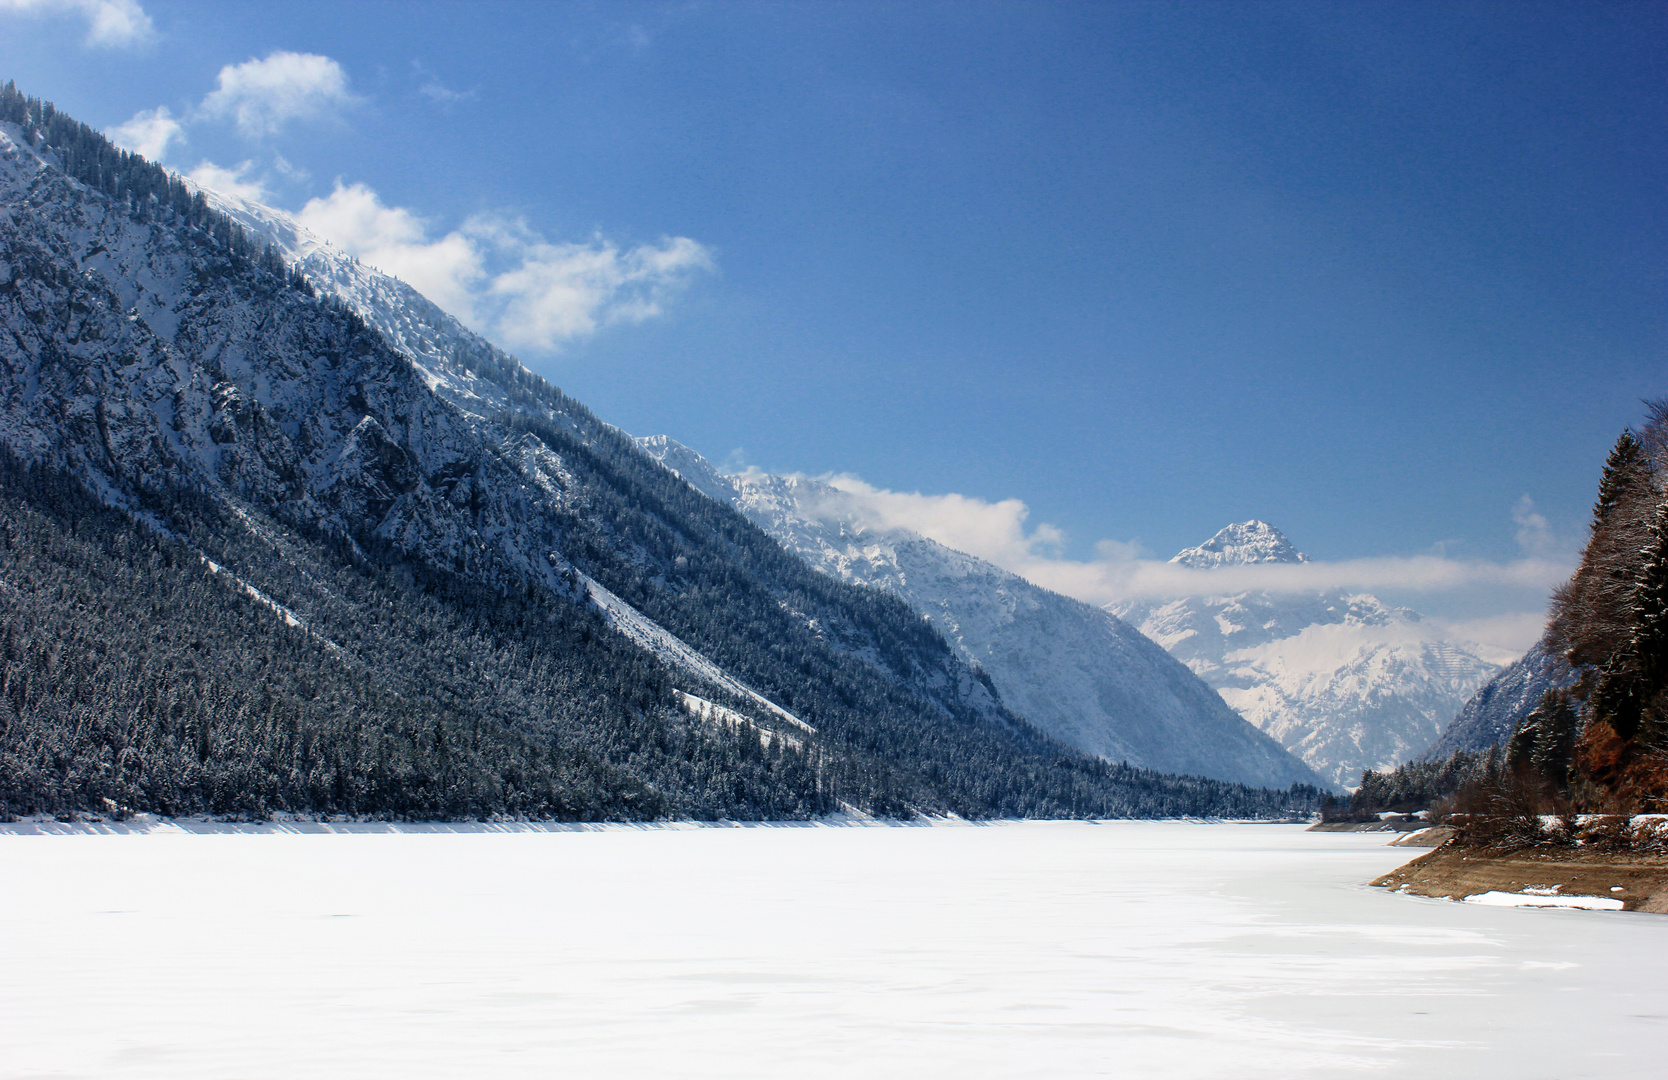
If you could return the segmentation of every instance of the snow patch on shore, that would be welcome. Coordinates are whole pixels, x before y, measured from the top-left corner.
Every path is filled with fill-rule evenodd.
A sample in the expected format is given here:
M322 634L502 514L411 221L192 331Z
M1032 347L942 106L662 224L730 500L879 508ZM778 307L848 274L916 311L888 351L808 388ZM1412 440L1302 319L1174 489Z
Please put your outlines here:
M1563 908L1590 910L1621 910L1625 907L1622 900L1606 897L1571 895L1560 895L1540 890L1527 890L1523 892L1491 891L1466 897L1464 903L1495 907Z

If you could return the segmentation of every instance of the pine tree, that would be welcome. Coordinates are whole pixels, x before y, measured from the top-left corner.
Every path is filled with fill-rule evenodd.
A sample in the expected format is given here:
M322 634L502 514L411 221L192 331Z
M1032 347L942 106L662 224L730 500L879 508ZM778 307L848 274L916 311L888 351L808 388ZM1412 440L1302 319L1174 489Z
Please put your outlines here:
M1589 666L1618 673L1627 664L1626 652L1636 632L1636 577L1656 500L1652 482L1652 462L1645 443L1655 437L1655 420L1642 438L1624 430L1606 461L1593 514L1592 531L1580 565L1570 580L1554 592L1545 642L1549 652L1577 669ZM1607 693L1620 694L1621 688L1613 685Z
M1589 703L1594 718L1607 722L1623 740L1637 736L1646 718L1646 710L1668 681L1668 499L1660 501L1646 531L1646 543L1637 550L1638 566L1634 578L1630 608L1632 632L1604 663Z
M1668 498L1659 502L1650 527L1650 542L1643 551L1644 560L1639 572L1635 601L1635 612L1638 629L1631 645L1640 679L1643 702L1646 708L1668 685Z
M1509 766L1515 771L1527 770L1562 790L1567 788L1570 780L1569 769L1578 717L1565 692L1550 689L1515 730L1508 744L1507 757Z
M1618 503L1629 489L1638 483L1645 463L1642 446L1631 430L1624 430L1606 460L1593 513L1592 529L1596 532L1605 525Z

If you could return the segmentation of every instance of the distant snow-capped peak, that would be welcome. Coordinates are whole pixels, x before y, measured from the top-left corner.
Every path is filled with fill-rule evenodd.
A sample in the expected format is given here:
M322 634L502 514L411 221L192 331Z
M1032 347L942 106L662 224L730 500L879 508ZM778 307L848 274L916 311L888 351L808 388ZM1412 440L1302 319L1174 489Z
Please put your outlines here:
M1255 519L1225 527L1203 544L1181 550L1169 562L1197 569L1215 569L1223 566L1268 563L1302 563L1310 561L1307 555L1297 550L1280 531L1268 523Z
M1222 695L1226 702L1333 783L1348 787L1358 782L1362 769L1392 767L1428 746L1476 688L1494 674L1497 665L1480 646L1448 638L1442 627L1423 621L1416 611L1385 604L1374 596L1331 589L1308 592L1249 591L1211 596L1187 596L1127 602L1109 608L1165 647ZM1205 571L1237 565L1310 562L1277 528L1254 519L1226 527L1205 543L1178 553L1170 562Z

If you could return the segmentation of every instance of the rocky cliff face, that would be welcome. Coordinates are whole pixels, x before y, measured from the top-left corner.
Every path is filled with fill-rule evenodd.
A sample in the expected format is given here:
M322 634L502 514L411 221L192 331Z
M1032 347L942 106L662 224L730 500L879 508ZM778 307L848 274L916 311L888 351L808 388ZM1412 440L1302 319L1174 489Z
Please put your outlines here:
M1427 748L1460 706L1498 667L1469 644L1449 640L1409 609L1389 607L1373 596L1332 591L1298 595L1248 592L1116 605L1111 609L1157 641L1219 692L1227 703L1334 784L1354 787L1364 769L1391 768ZM1259 563L1300 563L1308 560L1279 531L1261 521L1231 525L1202 545L1179 552L1171 561L1203 569Z
M824 574L896 594L924 615L970 661L988 675L1008 706L1064 742L1107 759L1163 770L1261 784L1313 783L1313 775L1227 707L1218 695L1156 644L1107 612L1040 588L1015 575L908 530L875 531L864 527L856 507L844 492L812 479L749 473L722 475L693 451L662 435L638 440L642 446L703 494L735 507Z

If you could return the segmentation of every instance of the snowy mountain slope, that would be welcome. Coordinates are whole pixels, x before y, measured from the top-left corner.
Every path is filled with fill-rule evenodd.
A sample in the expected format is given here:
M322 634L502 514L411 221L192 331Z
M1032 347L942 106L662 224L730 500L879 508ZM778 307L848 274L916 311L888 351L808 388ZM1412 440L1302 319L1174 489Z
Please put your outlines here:
M1451 641L1409 609L1389 607L1371 595L1334 592L1284 596L1259 592L1113 605L1111 610L1153 638L1220 692L1226 702L1333 783L1353 787L1364 769L1393 767L1427 748L1462 704L1498 667L1468 643ZM1179 552L1171 561L1203 569L1254 563L1308 561L1278 530L1261 521L1231 525L1202 545Z
M1483 685L1464 705L1438 738L1420 757L1424 760L1444 760L1457 751L1483 752L1494 746L1504 746L1521 720L1529 714L1547 691L1561 688L1574 679L1574 672L1562 670L1538 643L1524 656L1513 662Z
M623 601L596 582L581 574L580 579L584 586L588 601L598 609L609 624L629 639L679 671L753 702L778 718L810 734L815 734L815 729L793 714L740 682L709 659ZM691 696L680 692L683 699Z
M202 253L161 224L141 225L106 206L56 169L56 159L0 125L0 204L37 207L52 227L48 235L9 234L3 271L24 315L37 324L54 298L39 294L12 264L60 262L80 269L67 285L69 318L54 339L32 343L13 335L0 349L10 373L0 431L8 446L62 463L94 480L118 504L136 506L133 484L211 478L241 501L274 507L285 525L344 539L353 547L385 543L499 586L507 573L570 597L588 596L610 623L687 675L741 695L795 724L803 724L574 568L557 553L562 538L543 507L563 503L569 482L558 457L531 434L509 439L477 421L512 404L513 395L464 366L464 356L485 353L501 369L513 366L412 290L329 249L279 213L217 195L209 202L236 208L239 223L256 226L375 319L406 355L392 352L376 336L346 337L329 309L270 284L272 296L250 297L209 278ZM448 401L473 409L460 417Z
M990 677L1006 704L1060 740L1103 757L1163 770L1262 784L1314 782L1310 773L1234 713L1207 686L1149 640L1106 612L1040 588L995 566L906 530L877 532L863 528L846 494L816 480L748 473L723 476L695 452L662 435L640 439L640 445L708 497L732 505L813 566L833 577L890 591L927 616L961 653Z
M66 465L129 506L147 485L209 481L239 498L271 506L286 524L347 541L423 551L482 576L505 570L561 590L561 568L544 557L556 544L501 449L452 419L450 409L378 338L271 278L239 277L214 264L188 234L121 214L65 176L9 126L0 133L0 200L14 211L3 224L14 331L0 346L0 363L8 374L0 407L0 437L16 450Z
M171 176L7 85L1 99L0 136L0 514L39 542L4 554L16 573L74 582L76 566L99 566L73 610L54 611L27 588L8 593L6 672L50 665L67 677L8 684L31 695L0 723L0 806L96 805L101 790L156 806L335 807L345 812L799 815L846 803L873 813L954 812L973 816L1230 812L1269 806L1267 794L1120 769L1076 753L1017 720L942 638L897 598L818 575L736 512L692 491L607 424L387 279L353 272L352 302L315 287ZM735 739L688 708L690 694L773 728L795 727L797 743ZM192 633L175 635L159 598L193 611ZM50 622L72 635L50 643L29 638Z
M541 380L515 360L477 335L403 281L364 264L302 226L294 217L280 210L187 182L213 207L245 229L249 235L272 245L290 266L301 272L313 289L342 301L411 361L431 390L476 418L489 418L504 410L531 407L546 417L563 417L561 403L531 398L528 390Z
M590 447L600 436L617 436L617 431L553 389L509 355L484 340L405 283L363 263L318 237L285 212L198 186L210 206L224 213L255 237L271 244L315 289L347 306L398 349L433 393L458 408L473 426L497 430L505 417L525 418L557 429ZM589 598L615 628L685 673L733 692L799 724L792 713L757 693L644 614L594 581L586 579ZM507 460L551 499L561 502L568 484L560 458L539 439L524 434L505 446ZM974 680L929 676L926 683L964 697L985 698L981 705L987 712L997 704ZM874 660L874 651L858 645L857 652Z

